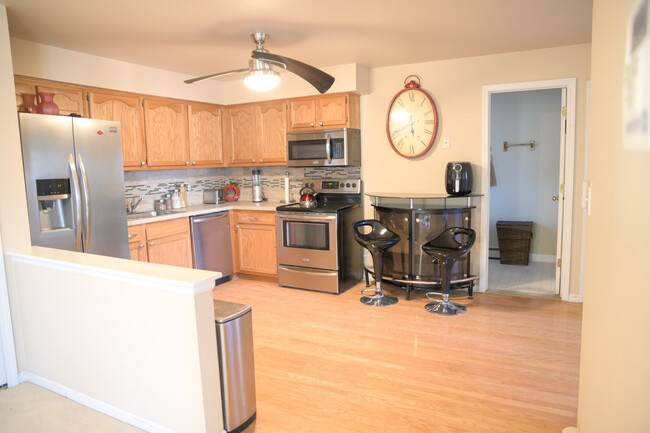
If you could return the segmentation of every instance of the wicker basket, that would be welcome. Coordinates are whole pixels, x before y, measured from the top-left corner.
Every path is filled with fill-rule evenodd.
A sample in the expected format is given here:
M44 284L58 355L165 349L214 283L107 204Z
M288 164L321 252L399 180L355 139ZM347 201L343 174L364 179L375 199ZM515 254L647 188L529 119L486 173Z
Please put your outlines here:
M501 264L528 265L529 261L530 247L531 239L533 235L532 230L533 222L529 221L498 221L496 225L498 238Z

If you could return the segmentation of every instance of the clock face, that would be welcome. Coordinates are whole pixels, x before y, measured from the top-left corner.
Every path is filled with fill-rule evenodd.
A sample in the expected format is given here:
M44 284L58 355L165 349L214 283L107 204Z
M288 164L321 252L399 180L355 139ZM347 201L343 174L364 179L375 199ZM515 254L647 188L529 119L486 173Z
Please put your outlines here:
M433 143L436 135L438 122L436 109L432 99L426 92L418 88L408 88L399 92L394 98L389 108L387 123L387 132L389 141L394 150L400 155L407 158L415 158L423 155L429 150Z

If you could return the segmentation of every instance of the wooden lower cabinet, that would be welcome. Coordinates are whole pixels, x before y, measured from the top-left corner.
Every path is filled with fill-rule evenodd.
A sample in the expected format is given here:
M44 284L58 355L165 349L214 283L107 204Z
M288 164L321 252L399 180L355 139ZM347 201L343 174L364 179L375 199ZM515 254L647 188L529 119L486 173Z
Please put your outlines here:
M130 255L130 259L133 260L148 262L148 257L147 253L146 240L145 225L137 225L135 226L128 226L128 234Z
M275 211L254 211L232 210L231 215L233 258L234 268L237 273L265 276L277 276Z
M153 263L184 267L189 268L193 268L190 227L189 224L189 218L178 218L176 219L129 227L129 235L140 233L141 238L135 236L129 239L130 243L131 259L146 261ZM145 239L146 234L146 241L142 242L135 239ZM147 248L142 248L140 244L145 244Z

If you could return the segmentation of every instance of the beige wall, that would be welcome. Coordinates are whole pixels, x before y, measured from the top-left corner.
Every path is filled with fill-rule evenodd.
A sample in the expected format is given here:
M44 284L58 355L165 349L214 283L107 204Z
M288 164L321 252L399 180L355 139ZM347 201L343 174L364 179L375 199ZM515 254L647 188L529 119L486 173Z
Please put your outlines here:
M18 124L18 119L16 114L12 60L7 22L6 7L0 4L0 153L2 157L0 164L0 185L4 185L1 196L0 215L0 228L2 235L3 246L6 251L12 248L28 246L30 242L22 161Z
M580 433L638 433L650 431L650 329L650 271L648 246L650 239L648 190L650 186L650 153L632 152L622 149L622 78L628 18L635 1L594 0L593 45L589 167L592 192L592 212L587 222L587 245L578 420Z
M221 431L222 425L218 362L212 294L215 273L177 268L45 248L35 248L18 255L9 251L6 266L19 372L22 378L47 387L139 427L153 425L155 431L207 433ZM196 297L193 285L201 292ZM171 280L169 276L177 276L177 281Z
M190 85L183 83L185 79L194 77L130 63L49 46L11 37L11 46L14 74L103 88L228 105L232 104L310 95L316 93L315 89L308 83L293 74L282 72L282 80L276 89L262 94L248 89L244 84L239 73ZM348 91L364 93L368 90L369 69L355 64L350 64L324 68L325 71L337 78L329 92L341 92ZM218 71L206 71L205 75Z
M581 242L582 214L580 207L580 185L584 170L584 149L586 101L586 83L589 78L590 62L590 44L565 47L380 68L371 69L371 93L361 97L362 160L362 174L365 190L369 192L445 192L444 173L447 162L455 160L471 161L474 173L474 192L483 193L488 186L480 184L482 147L482 86L499 84L577 77L577 108L575 173L576 185L573 224L573 262L570 290L571 295L579 293L580 246ZM403 86L404 79L411 74L416 74L422 78L422 87L430 93L437 105L440 124L436 141L428 154L415 160L408 160L397 155L388 144L385 131L386 112L392 98ZM451 148L447 150L440 148L440 138L446 136L451 138ZM480 205L473 217L474 227L479 228ZM473 260L474 273L478 271L479 260ZM372 209L366 205L366 216L372 215ZM473 250L479 251L481 246L477 243Z

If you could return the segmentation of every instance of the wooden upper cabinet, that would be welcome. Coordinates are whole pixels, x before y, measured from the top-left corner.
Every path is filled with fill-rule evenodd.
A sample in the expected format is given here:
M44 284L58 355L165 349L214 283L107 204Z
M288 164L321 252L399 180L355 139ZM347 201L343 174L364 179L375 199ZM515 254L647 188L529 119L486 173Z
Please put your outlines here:
M190 103L188 107L189 131L189 140L191 167L208 167L222 166L224 162L222 147L222 111L220 107L214 105Z
M190 166L188 134L187 104L171 100L144 98L144 105L145 131L148 167L165 168L176 168Z
M346 127L358 129L360 126L359 95L348 93L343 93L339 94L325 95L311 97L294 99L289 102L289 130L302 130L319 129L342 128Z
M316 127L316 101L313 99L297 99L289 101L289 129L308 129Z
M287 160L287 149L286 136L287 126L286 103L282 102L262 104L255 106L256 124L256 133L258 140L257 152L259 165L276 164L282 163L286 164Z
M50 92L54 94L53 102L59 107L59 115L67 116L71 114L77 114L83 117L88 117L88 112L85 100L83 87L74 85L24 77L15 77L16 97L17 107L23 104L22 95L24 93L35 95L35 104L39 104L38 92Z
M88 94L89 114L91 118L96 119L119 121L121 125L123 164L126 170L146 168L146 149L144 131L144 116L141 96L136 95L111 92L90 91Z
M229 144L228 142L230 159L229 165L247 165L256 164L258 158L256 149L257 143L257 138L255 132L255 107L252 105L232 107L229 110Z

